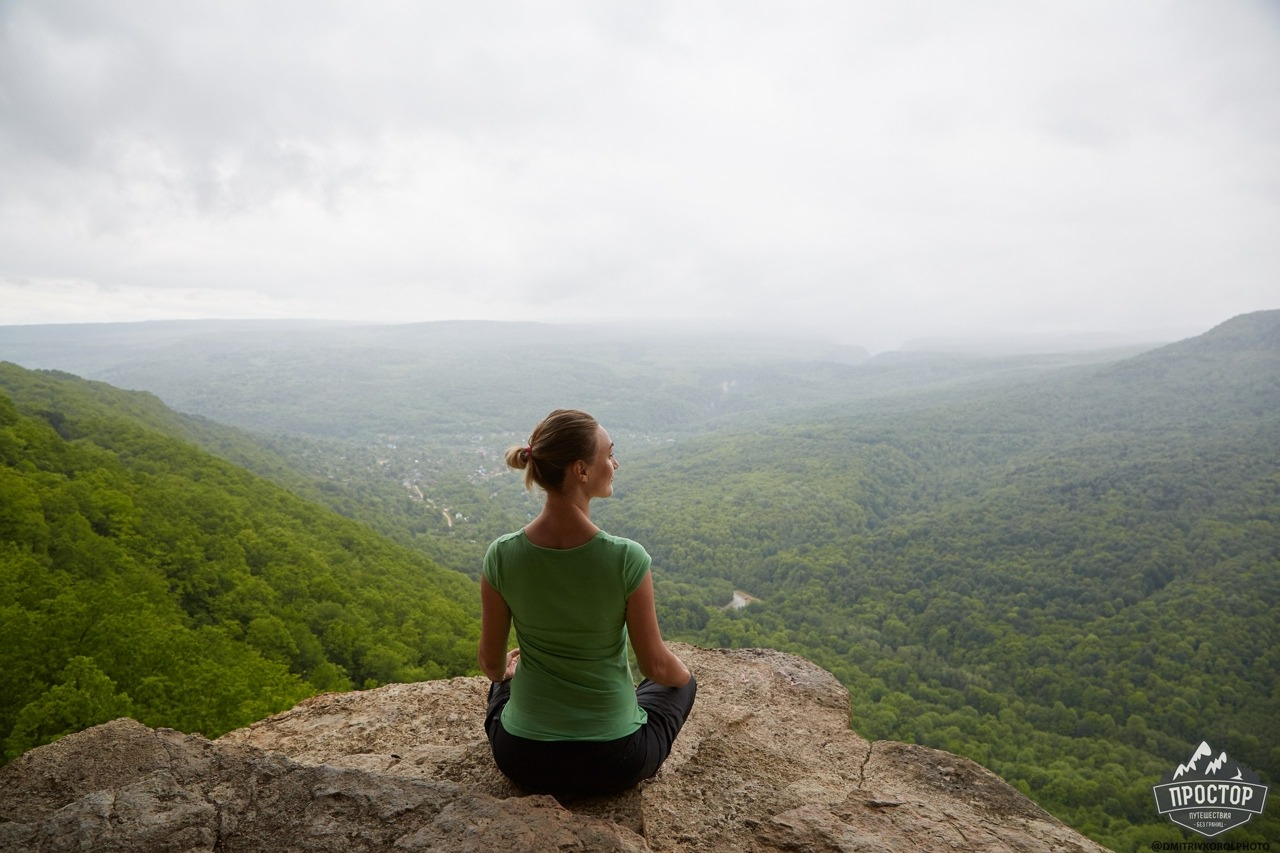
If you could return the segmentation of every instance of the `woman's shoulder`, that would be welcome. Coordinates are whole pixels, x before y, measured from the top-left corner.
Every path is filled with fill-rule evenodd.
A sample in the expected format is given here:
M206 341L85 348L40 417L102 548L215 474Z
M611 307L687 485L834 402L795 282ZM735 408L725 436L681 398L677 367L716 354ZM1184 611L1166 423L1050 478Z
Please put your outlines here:
M605 531L601 530L594 539L607 547L626 552L629 554L638 556L643 555L643 559L650 559L647 551L640 543L628 538L611 534Z
M493 540L488 547L487 553L491 554L501 550L505 550L512 547L512 543L518 540L523 540L524 536L523 528L500 536Z

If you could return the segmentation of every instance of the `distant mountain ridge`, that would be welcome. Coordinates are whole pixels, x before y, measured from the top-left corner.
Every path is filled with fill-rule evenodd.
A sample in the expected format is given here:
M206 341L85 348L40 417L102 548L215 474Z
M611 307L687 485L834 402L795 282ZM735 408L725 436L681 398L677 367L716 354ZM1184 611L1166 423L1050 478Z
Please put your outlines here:
M884 394L991 381L1116 357L1115 352L1009 356L886 354L873 359L857 348L804 339L641 327L488 322L379 325L256 322L206 322L0 328L0 356L29 368L60 369L123 387L149 389L173 408L261 432L349 438L374 434L455 435L509 429L512 422L533 424L553 401L590 408L601 419L629 431L669 435L696 431L719 419L838 399L871 399Z
M981 421L1011 402L1017 407L1017 417L1038 425L1049 436L1111 430L1116 436L1134 432L1179 434L1191 429L1234 430L1275 429L1275 416L1280 410L1280 310L1240 315L1198 336L1104 363L1029 379L1018 388L995 388L960 409Z
M1166 391L1182 389L1195 390L1201 403L1210 404L1210 400L1246 393L1258 394L1266 402L1280 396L1280 310L1250 313L1233 318L1198 336L1158 348L1099 370L1102 376L1125 384L1130 392L1150 392L1157 388Z

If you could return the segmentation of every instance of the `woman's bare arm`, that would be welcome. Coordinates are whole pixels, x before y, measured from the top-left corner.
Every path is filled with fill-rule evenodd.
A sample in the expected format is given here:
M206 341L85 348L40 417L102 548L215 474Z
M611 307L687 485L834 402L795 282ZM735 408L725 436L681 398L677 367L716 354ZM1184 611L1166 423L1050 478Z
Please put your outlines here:
M690 673L686 666L666 645L661 636L656 614L652 577L652 573L646 573L643 581L627 600L626 609L626 620L630 641L642 673L651 681L668 687L682 687L689 681Z
M498 591L482 576L480 582L482 610L482 625L477 654L477 662L484 674L493 681L501 681L513 677L520 649L507 650L512 617L509 607Z

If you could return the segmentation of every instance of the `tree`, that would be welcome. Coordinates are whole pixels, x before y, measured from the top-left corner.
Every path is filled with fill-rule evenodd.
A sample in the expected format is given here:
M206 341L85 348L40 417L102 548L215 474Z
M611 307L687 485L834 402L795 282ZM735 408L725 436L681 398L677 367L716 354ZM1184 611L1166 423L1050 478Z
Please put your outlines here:
M10 759L35 746L51 742L67 734L130 714L133 704L127 694L117 692L115 683L98 668L93 659L85 656L75 656L62 672L62 681L21 709L11 732L5 741L5 759Z

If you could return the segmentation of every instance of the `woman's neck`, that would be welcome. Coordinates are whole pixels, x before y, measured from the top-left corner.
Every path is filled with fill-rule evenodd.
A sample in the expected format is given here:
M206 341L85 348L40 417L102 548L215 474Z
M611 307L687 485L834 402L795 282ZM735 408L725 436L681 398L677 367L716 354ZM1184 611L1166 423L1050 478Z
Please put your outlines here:
M524 528L525 535L532 543L541 547L560 549L577 547L589 541L601 530L589 518L589 498L548 491L544 507L538 516Z

